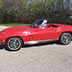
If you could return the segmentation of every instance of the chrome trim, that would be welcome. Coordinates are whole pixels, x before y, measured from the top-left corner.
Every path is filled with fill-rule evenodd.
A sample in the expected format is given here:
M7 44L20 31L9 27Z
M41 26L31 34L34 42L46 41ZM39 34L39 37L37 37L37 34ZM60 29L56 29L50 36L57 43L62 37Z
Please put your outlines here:
M2 42L3 43L6 41L0 41L0 46Z
M56 39L52 39L46 40L34 41L25 42L24 44L26 45L30 45L40 43L46 42L55 41L60 40L58 38Z

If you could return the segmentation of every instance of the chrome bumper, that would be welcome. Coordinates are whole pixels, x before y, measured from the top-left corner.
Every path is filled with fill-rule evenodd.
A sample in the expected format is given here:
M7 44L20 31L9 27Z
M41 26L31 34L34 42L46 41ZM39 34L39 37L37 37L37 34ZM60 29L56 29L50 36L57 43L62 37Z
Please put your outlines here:
M3 43L6 41L0 41L0 46L2 42Z

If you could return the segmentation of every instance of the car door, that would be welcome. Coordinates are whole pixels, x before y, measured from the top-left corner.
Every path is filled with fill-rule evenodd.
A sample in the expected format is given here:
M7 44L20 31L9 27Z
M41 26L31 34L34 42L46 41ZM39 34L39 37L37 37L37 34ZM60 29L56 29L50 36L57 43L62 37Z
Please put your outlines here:
M37 33L38 31L38 40L49 40L54 39L58 39L58 33L59 33L57 29L58 28L48 28L44 29L38 29Z

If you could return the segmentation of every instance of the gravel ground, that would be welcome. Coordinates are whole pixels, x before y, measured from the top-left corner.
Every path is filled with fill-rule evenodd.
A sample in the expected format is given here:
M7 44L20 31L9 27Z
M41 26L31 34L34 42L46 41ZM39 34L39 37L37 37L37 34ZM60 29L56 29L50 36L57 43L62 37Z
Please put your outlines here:
M11 51L8 51L4 49L4 46L0 46L0 72L72 72L72 42L68 45L62 45L54 43L48 43L39 45L27 46L26 46L22 48L18 51L13 51L15 52ZM1 30L3 28L1 27L0 27Z

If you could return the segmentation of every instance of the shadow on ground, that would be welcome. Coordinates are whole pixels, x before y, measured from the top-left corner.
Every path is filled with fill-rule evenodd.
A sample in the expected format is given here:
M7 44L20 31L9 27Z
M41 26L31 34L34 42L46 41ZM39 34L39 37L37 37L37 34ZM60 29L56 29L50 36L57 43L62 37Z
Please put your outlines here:
M0 50L4 49L5 47L5 45L0 45Z

